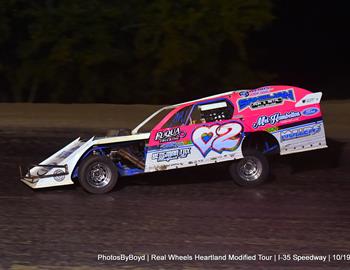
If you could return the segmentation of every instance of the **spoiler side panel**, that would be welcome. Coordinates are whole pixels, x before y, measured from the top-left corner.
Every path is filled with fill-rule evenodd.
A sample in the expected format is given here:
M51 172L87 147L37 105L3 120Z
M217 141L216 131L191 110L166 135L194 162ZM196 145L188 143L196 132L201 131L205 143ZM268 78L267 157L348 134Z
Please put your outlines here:
M244 90L237 93L233 98L236 105L237 113L243 115L243 122L245 126L245 131L250 133L259 132L269 133L275 137L279 145L280 155L306 151L327 147L325 132L320 104L322 96L322 92L313 92L299 87L278 85L280 86L269 86L251 90Z
M299 120L293 123L280 126L277 131L272 132L272 133L279 143L280 147L280 154L283 155L307 151L325 148L327 148L327 144L323 119L320 103L322 96L322 92L317 92L313 93L305 90L305 95L298 99L294 107L294 111L300 114Z

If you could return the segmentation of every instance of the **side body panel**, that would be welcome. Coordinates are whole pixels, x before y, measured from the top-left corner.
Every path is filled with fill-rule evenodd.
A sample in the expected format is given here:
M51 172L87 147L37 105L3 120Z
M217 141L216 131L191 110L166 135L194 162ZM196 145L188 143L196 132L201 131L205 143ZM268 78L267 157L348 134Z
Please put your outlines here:
M242 158L242 142L250 133L259 132L266 132L275 137L279 145L280 154L285 154L310 150L327 147L321 111L319 103L322 95L321 93L312 93L304 89L290 86L269 86L256 89L233 92L220 97L229 101L234 105L234 113L231 119L208 123L189 125L180 125L169 128L162 128L176 113L187 107L197 103L187 103L178 107L160 122L151 133L146 158L145 172L178 168L214 163Z
M232 91L229 94L185 104L177 107L157 125L151 133L146 156L145 172L149 172L201 165L237 159L242 158L241 143L244 136L244 124L240 119L233 116L228 119L218 120L207 122L188 123L188 119L196 106L204 106L200 104L213 104L215 103L219 106L225 103L232 105ZM168 128L163 126L172 119L176 122L180 122L176 115L186 118L187 124L179 124ZM185 110L189 108L188 113L181 116L181 111ZM208 110L212 105L207 105Z
M236 105L239 113L243 115L245 128L248 133L255 132L267 132L273 135L277 139L280 149L280 155L310 150L327 147L326 143L324 127L320 105L319 103L321 99L322 93L312 93L304 89L288 86L270 86L248 91L240 91L235 94Z
M181 127L177 127L169 129L164 129L156 130L151 133L151 141L148 147L146 158L145 172L149 172L201 165L225 161L242 158L241 144L244 134L244 128L242 122L231 120L205 124L198 124Z

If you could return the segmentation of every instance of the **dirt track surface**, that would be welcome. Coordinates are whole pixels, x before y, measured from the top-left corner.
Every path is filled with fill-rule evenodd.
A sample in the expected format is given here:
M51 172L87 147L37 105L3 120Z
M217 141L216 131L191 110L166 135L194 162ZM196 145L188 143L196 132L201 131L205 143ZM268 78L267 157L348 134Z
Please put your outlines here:
M36 191L32 190L19 181L17 165L39 162L81 134L89 136L90 131L65 130L53 131L38 130L30 132L0 132L0 169L1 177L0 200L0 269L143 269L217 269L221 268L244 269L279 269L283 266L293 269L344 269L350 267L350 262L343 261L322 263L288 262L243 262L235 261L207 262L199 261L185 262L159 261L135 263L120 263L113 261L97 261L97 254L178 254L182 255L259 254L310 254L321 255L350 253L350 169L348 162L350 155L350 146L348 142L328 139L328 149L286 156L273 160L270 182L252 189L239 188L232 183L223 165L180 170L123 178L112 193L97 196L85 193L79 186Z

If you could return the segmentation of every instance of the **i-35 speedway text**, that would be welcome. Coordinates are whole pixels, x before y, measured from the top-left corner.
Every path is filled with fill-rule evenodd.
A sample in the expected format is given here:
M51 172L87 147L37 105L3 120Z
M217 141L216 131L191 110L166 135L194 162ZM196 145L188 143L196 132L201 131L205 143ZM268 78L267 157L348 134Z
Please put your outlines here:
M84 189L92 193L103 193L111 191L116 185L118 177L150 172L230 161L228 168L231 176L238 185L245 186L257 185L267 179L269 172L269 165L265 155L270 154L278 154L282 155L327 147L322 116L320 108L321 92L314 93L297 87L287 86L268 86L250 90L237 90L162 108L153 114L131 131L122 130L113 136L83 140L78 138L39 164L31 168L20 180L33 188L41 188L73 184L76 179Z

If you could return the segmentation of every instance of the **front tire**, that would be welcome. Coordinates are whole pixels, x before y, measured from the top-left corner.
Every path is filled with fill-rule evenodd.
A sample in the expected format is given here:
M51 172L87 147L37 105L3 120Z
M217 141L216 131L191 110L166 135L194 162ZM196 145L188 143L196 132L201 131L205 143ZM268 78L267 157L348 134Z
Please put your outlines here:
M115 186L117 182L118 176L117 168L113 162L108 158L104 156L91 156L83 160L79 168L79 181L82 187L87 191L91 193L98 194L106 193L111 191Z
M260 152L256 150L247 150L244 155L244 158L234 162L230 165L229 170L231 176L236 183L241 186L255 186L260 184L266 180L269 174L269 164L267 158Z

